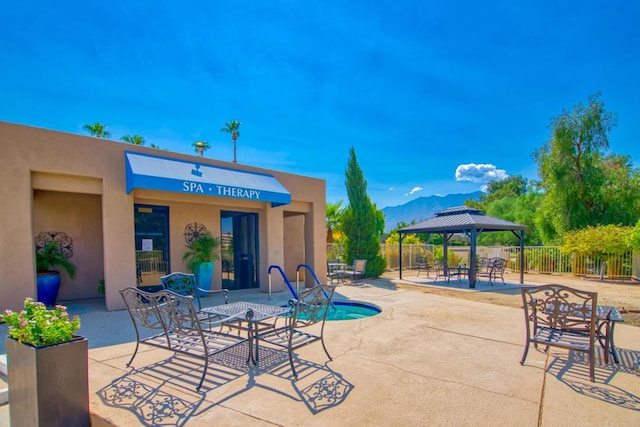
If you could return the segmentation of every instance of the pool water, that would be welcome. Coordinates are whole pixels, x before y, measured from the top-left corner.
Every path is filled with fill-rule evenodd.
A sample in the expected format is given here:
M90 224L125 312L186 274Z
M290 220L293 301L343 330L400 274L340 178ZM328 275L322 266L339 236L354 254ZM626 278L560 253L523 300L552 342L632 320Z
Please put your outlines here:
M381 312L381 308L373 304L363 302L351 301L334 301L333 306L329 311L326 320L330 321L335 320L348 320L361 319L377 315Z

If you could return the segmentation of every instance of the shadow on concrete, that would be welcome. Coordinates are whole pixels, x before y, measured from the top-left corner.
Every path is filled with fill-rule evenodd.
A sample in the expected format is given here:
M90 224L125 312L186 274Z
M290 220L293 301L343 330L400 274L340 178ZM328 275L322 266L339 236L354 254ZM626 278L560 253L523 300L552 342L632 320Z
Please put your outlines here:
M599 347L596 352L595 369L595 382L589 381L589 368L588 357L585 353L569 351L568 355L555 356L547 368L548 373L554 375L560 382L565 384L572 390L580 394L620 407L640 412L640 397L612 384L613 377L619 374L629 374L635 376L634 363L640 356L640 352L626 349L617 349L620 364L613 363L612 358L609 358L609 363L604 362L603 349Z
M294 362L299 372L298 380L292 376L287 351L261 346L259 365L247 364L248 345L239 345L217 354L209 365L201 392L195 391L203 369L202 361L182 355L174 355L166 359L131 371L117 378L96 393L105 405L130 412L142 425L157 426L184 426L191 418L202 414L214 407L256 387L302 402L311 413L315 414L338 405L346 399L354 386L327 366L303 360L296 355ZM245 387L213 403L207 399L207 393L228 383L238 380L246 376L247 380ZM271 375L286 380L293 387L289 392L259 382L260 375Z

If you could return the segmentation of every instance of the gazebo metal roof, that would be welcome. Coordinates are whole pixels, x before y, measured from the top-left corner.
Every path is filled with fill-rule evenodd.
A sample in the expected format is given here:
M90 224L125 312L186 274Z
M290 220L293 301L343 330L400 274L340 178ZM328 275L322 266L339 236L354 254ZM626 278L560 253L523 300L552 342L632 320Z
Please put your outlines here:
M481 231L499 231L522 230L527 228L523 225L519 224L483 214L481 210L464 206L460 206L446 209L435 214L433 218L406 227L399 230L400 233L444 233L442 232L454 233L465 232L474 229Z
M444 240L444 259L446 268L448 241L453 234L464 233L470 238L470 251L469 284L471 288L475 287L476 276L475 272L476 248L476 241L478 233L485 232L511 231L520 239L520 266L524 265L524 232L526 226L483 214L481 210L465 206L459 206L446 209L435 214L433 218L403 228L398 230L400 241L400 261L399 278L402 279L402 245L403 235L410 233L436 233L443 234ZM520 283L523 283L523 272L521 268L520 275Z

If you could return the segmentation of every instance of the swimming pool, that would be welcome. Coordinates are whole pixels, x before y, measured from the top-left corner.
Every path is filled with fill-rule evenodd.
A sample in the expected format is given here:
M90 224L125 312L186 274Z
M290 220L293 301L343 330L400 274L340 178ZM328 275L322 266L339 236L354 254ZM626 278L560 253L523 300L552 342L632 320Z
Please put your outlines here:
M334 301L325 320L331 321L336 320L348 320L361 319L377 315L381 312L381 308L373 304L364 302L354 301Z

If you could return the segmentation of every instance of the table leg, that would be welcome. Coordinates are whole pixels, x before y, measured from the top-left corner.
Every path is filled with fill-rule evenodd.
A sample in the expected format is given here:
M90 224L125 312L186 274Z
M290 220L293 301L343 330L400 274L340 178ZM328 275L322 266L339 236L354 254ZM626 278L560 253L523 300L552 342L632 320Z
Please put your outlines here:
M256 359L253 354L253 342L255 338L254 333L254 326L255 322L253 322L254 313L253 310L249 309L246 315L246 319L248 323L247 329L248 337L248 354L247 365L251 362L256 365Z
M617 322L609 321L608 324L610 323L610 328L608 325L608 340L609 350L613 357L616 364L619 364L619 360L617 354L614 343L614 331L615 323Z
M619 365L619 360L615 349L614 342L614 335L613 337L615 322L608 320L604 320L602 321L598 321L597 330L597 337L598 341L603 348L606 353L605 356L605 362L607 359L609 354L611 354L615 363ZM603 327L604 329L604 334L603 331Z

